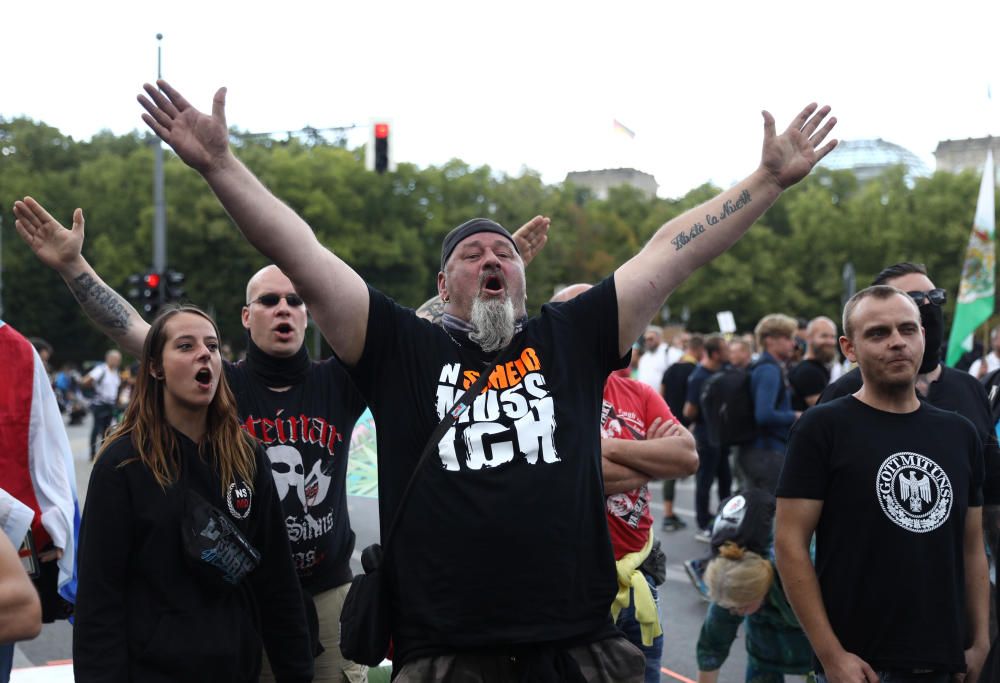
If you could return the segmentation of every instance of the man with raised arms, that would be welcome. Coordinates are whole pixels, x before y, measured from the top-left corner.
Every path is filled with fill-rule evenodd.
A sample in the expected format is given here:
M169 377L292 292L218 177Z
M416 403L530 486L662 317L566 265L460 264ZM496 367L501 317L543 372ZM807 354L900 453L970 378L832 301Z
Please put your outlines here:
M606 375L625 364L632 345L670 294L694 270L731 246L786 188L803 178L836 142L823 143L835 123L827 107L807 106L779 136L772 116L765 112L763 153L759 168L735 187L664 225L638 254L589 291L564 304L543 306L540 316L527 319L523 260L506 229L489 219L471 219L448 234L442 246L438 290L445 304L441 325L432 325L368 286L351 267L319 243L308 225L261 184L229 150L224 88L215 93L211 115L200 112L163 80L139 97L146 123L205 179L250 242L282 268L305 299L328 342L347 367L372 410L378 430L380 514L387 526L427 439L451 404L481 372L489 373L489 385L439 442L430 465L420 471L393 541L394 563L385 569L392 600L394 660L398 683L420 680L557 681L641 681L644 658L611 625L609 610L616 586L614 561L604 513L598 421Z

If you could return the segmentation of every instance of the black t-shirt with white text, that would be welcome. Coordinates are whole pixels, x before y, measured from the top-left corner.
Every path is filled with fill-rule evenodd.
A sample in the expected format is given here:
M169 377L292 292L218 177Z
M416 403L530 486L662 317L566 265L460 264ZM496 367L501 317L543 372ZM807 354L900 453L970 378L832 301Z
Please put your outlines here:
M247 366L245 361L225 364L227 379L234 393L242 426L248 433L261 441L271 464L271 471L282 506L294 561L303 588L313 595L349 582L352 577L350 563L355 541L347 510L346 475L350 440L355 423L366 407L362 397L338 360L313 361L305 379L284 391L276 391L265 386Z
M458 650L504 648L533 643L597 640L607 635L610 606L616 591L614 558L605 516L599 430L604 382L609 373L627 364L618 352L618 309L613 277L570 301L546 306L513 337L508 362L485 368L494 355L420 318L372 288L364 353L351 373L372 411L377 426L380 520L386 534L400 497L431 434L446 412L484 369L491 373L488 387L447 433L418 474L391 542L389 581L392 589L394 660L401 665L411 658Z
M985 389L977 379L967 373L942 365L939 379L929 385L926 397L918 393L918 398L937 408L959 414L973 423L984 447L984 458L986 474L983 486L984 501L986 505L1000 505L1000 451ZM862 378L859 368L854 368L826 387L817 403L824 403L856 392L862 387Z
M825 608L834 632L844 648L865 660L875 669L929 669L941 672L964 672L965 614L964 534L967 508L982 506L983 457L981 443L972 424L965 418L922 403L914 413L898 414L878 410L850 396L811 408L793 427L776 496L822 500L823 505L816 531L816 568Z

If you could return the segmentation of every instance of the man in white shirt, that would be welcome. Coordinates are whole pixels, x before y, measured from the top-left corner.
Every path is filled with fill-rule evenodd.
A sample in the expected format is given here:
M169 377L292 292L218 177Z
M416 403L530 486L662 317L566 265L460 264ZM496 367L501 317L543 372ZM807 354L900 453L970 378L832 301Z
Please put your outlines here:
M643 353L638 362L637 379L652 387L658 391L667 365L667 353L668 345L662 341L662 329L656 325L651 325L646 328L643 338Z
M90 439L90 457L92 461L110 426L121 382L119 372L121 361L121 355L119 351L112 349L106 353L104 362L97 365L83 378L82 383L84 387L93 388L95 393L91 403L91 409L93 416L93 424Z
M686 346L690 337L690 333L682 330L674 334L672 341L666 352L666 367L668 368L684 356Z

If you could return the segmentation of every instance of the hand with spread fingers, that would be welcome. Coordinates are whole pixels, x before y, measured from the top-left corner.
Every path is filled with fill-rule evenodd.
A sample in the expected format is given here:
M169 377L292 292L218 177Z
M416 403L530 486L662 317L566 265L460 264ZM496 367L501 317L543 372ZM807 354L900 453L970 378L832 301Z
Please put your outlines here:
M143 87L147 96L141 94L136 98L147 112L141 116L144 122L190 166L203 174L209 173L223 163L229 154L229 135L225 115L226 88L220 88L215 94L212 105L212 114L208 115L196 109L177 91L164 80L157 80L156 86L146 83Z
M84 238L84 218L82 209L78 208L74 211L72 229L68 230L49 214L47 210L30 196L14 203L15 229L24 242L32 249L38 259L51 268L59 272L65 267L72 265L81 255Z
M774 117L767 111L762 112L765 131L761 163L761 169L772 177L778 188L783 190L798 182L808 174L817 163L837 145L837 140L831 140L821 147L826 137L837 123L837 118L831 117L823 123L832 109L828 106L818 107L817 103L811 103L802 110L781 135L776 135Z

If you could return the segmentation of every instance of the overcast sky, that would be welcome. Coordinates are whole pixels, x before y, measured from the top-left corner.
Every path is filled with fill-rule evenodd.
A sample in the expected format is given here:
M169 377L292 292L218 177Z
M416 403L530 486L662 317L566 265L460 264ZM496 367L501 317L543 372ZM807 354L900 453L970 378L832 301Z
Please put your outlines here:
M727 187L754 169L759 157L762 108L774 113L780 129L810 100L831 104L840 122L834 134L840 139L882 138L910 149L934 168L933 151L940 140L1000 134L1000 106L987 100L987 88L1000 89L1000 56L996 39L1000 2L957 0L935 3L841 0L837 2L556 2L549 0L493 2L224 2L179 0L170 3L122 2L37 2L6 2L0 53L0 117L29 116L82 140L105 128L120 134L143 126L135 96L144 81L156 78L156 33L163 33L163 75L197 106L207 110L216 87L228 86L228 122L247 131L273 131L370 123L374 117L391 119L394 158L424 166L456 158L516 175L525 167L539 171L546 182L561 182L568 171L631 166L655 175L662 196L675 197L708 180ZM615 118L637 133L632 140L612 129ZM352 146L368 139L361 128L350 139Z

